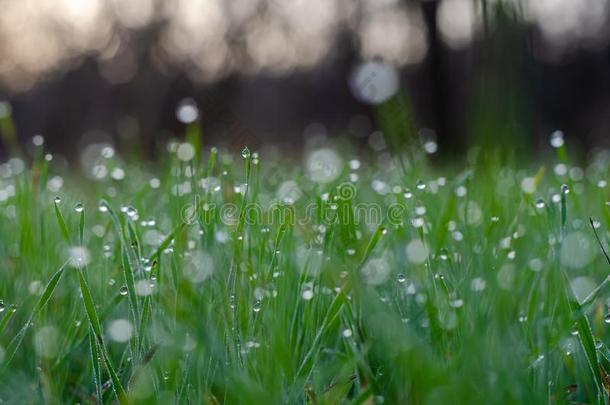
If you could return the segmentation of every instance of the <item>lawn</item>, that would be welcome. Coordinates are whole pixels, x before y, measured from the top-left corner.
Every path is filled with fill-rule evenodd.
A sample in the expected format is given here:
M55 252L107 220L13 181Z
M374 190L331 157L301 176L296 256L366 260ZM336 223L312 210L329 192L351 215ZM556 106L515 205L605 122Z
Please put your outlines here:
M487 150L472 149L462 161L451 165L430 163L436 145L413 146L401 154L354 149L343 140L308 149L300 159L287 158L268 149L234 154L181 141L169 143L159 162L150 164L122 156L110 147L100 147L88 156L86 173L76 174L63 168L38 139L27 158L13 158L0 167L0 397L2 403L241 403L382 404L600 403L608 401L610 362L607 301L609 265L604 255L610 221L607 181L610 155L598 151L582 166L569 157L565 142L556 135L547 147L548 156L533 162L506 158Z

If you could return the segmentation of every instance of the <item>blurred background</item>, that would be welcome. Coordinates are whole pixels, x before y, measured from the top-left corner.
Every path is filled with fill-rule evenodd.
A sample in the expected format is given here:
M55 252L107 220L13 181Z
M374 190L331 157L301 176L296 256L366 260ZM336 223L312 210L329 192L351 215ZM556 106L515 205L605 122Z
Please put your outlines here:
M89 142L110 142L120 149L129 144L145 158L155 158L163 141L183 134L189 125L197 125L205 145L224 145L235 149L272 143L296 154L308 139L348 135L365 148L371 145L389 117L400 122L391 126L398 136L436 139L440 154L461 154L469 144L512 144L527 150L547 145L550 134L558 129L581 148L610 145L610 1L604 0L21 0L0 0L0 124L2 154L7 154L11 137L24 144L42 133L48 150L74 157Z

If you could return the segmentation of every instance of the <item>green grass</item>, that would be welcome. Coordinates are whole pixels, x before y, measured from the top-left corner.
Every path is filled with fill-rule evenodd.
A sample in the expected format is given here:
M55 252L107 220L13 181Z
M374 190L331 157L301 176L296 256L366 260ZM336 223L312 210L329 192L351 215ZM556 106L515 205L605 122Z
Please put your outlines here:
M343 150L341 161L326 152L313 156L313 164L248 152L232 156L212 148L193 160L179 160L190 147L173 147L155 168L109 155L97 161L109 171L120 166L126 175L87 181L58 169L37 150L29 166L21 172L18 161L1 167L0 184L0 399L6 403L272 403L351 404L396 403L600 403L608 401L610 322L607 306L609 264L603 254L610 226L607 180L610 159L600 152L581 167L570 161L565 146L538 165L500 163L484 153L470 154L468 162L444 167L430 166L426 155L414 149L399 158L355 151L340 142L335 150ZM278 202L277 190L294 201ZM63 176L64 185L57 190L57 175ZM151 187L151 178L158 178L159 188Z

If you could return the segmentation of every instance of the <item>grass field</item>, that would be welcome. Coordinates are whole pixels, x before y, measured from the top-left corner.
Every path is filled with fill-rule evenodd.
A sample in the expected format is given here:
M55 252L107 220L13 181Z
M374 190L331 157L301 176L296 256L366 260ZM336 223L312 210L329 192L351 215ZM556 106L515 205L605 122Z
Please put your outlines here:
M609 265L603 253L610 225L607 182L610 155L599 152L581 167L570 161L563 141L553 139L554 154L539 165L494 158L491 153L472 151L460 166L431 166L425 151L413 150L404 156L356 151L342 144L310 150L301 162L247 150L238 156L185 143L171 143L163 160L154 167L124 161L109 147L90 158L92 180L54 168L54 160L44 154L42 141L34 148L32 161L13 159L0 167L0 396L1 403L280 403L343 404L604 403L610 383L610 318L607 307Z

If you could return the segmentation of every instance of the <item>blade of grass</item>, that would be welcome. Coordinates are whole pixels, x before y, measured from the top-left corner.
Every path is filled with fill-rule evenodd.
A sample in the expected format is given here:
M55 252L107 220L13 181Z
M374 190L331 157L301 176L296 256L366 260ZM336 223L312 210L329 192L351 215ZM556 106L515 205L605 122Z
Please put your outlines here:
M54 207L56 218L60 228L61 233L65 241L69 244L70 244L70 238L68 229L63 216L59 208L58 203L56 200L54 203Z
M387 232L387 230L384 225L380 225L376 230L369 242L366 249L365 253L361 261L359 268L361 268L365 265L382 236Z
M97 397L99 402L103 402L102 388L100 366L98 348L92 329L89 326L89 338L90 354L93 373L93 383L95 387Z
M79 225L79 242L80 246L83 246L84 237L85 217L85 213L84 209L80 212Z
M16 307L15 305L11 305L7 309L5 314L0 321L0 336L16 312Z
M594 289L589 294L583 301L581 304L581 308L586 306L595 300L598 295L610 282L610 274ZM589 218L592 229L595 237L609 265L610 265L610 257L606 251L597 232L593 219Z
M21 344L25 335L31 324L34 317L43 310L55 290L69 261L66 261L60 268L51 278L37 302L28 319L23 327L11 341L8 346L7 351L8 355L5 362L8 365L13 358Z
M139 329L141 316L140 315L137 295L135 287L134 273L133 272L132 263L129 256L129 251L130 247L125 240L120 220L110 205L106 200L100 201L100 206L103 206L110 216L121 244L121 261L123 269L123 276L128 292L129 305L133 319L133 322L135 330L135 336L132 340L132 351L135 359L139 358L139 352L138 348L135 344L139 339Z
M159 256L170 244L175 237L185 228L186 224L185 222L182 222L174 228L170 233L162 242L159 246L147 259L151 262L159 257Z
M578 301L571 287L569 278L564 268L560 266L562 276L563 274L564 289L572 315L576 317L576 325L578 332L578 337L584 352L598 392L598 397L602 399L604 391L598 358L593 337L587 316L582 310L582 306ZM564 240L567 217L567 207L566 196L568 192L567 185L562 185L561 190L561 203L560 248Z
M341 292L335 296L327 311L309 350L304 357L299 367L295 376L295 381L309 374L313 368L313 359L320 349L320 340L330 324L336 319L339 314L341 309L347 300L345 293Z
M87 316L91 329L94 334L98 344L99 350L107 370L110 375L114 392L120 404L128 404L127 395L113 366L104 344L100 322L91 293L86 280L82 271L82 269L78 269L79 283L83 301Z

